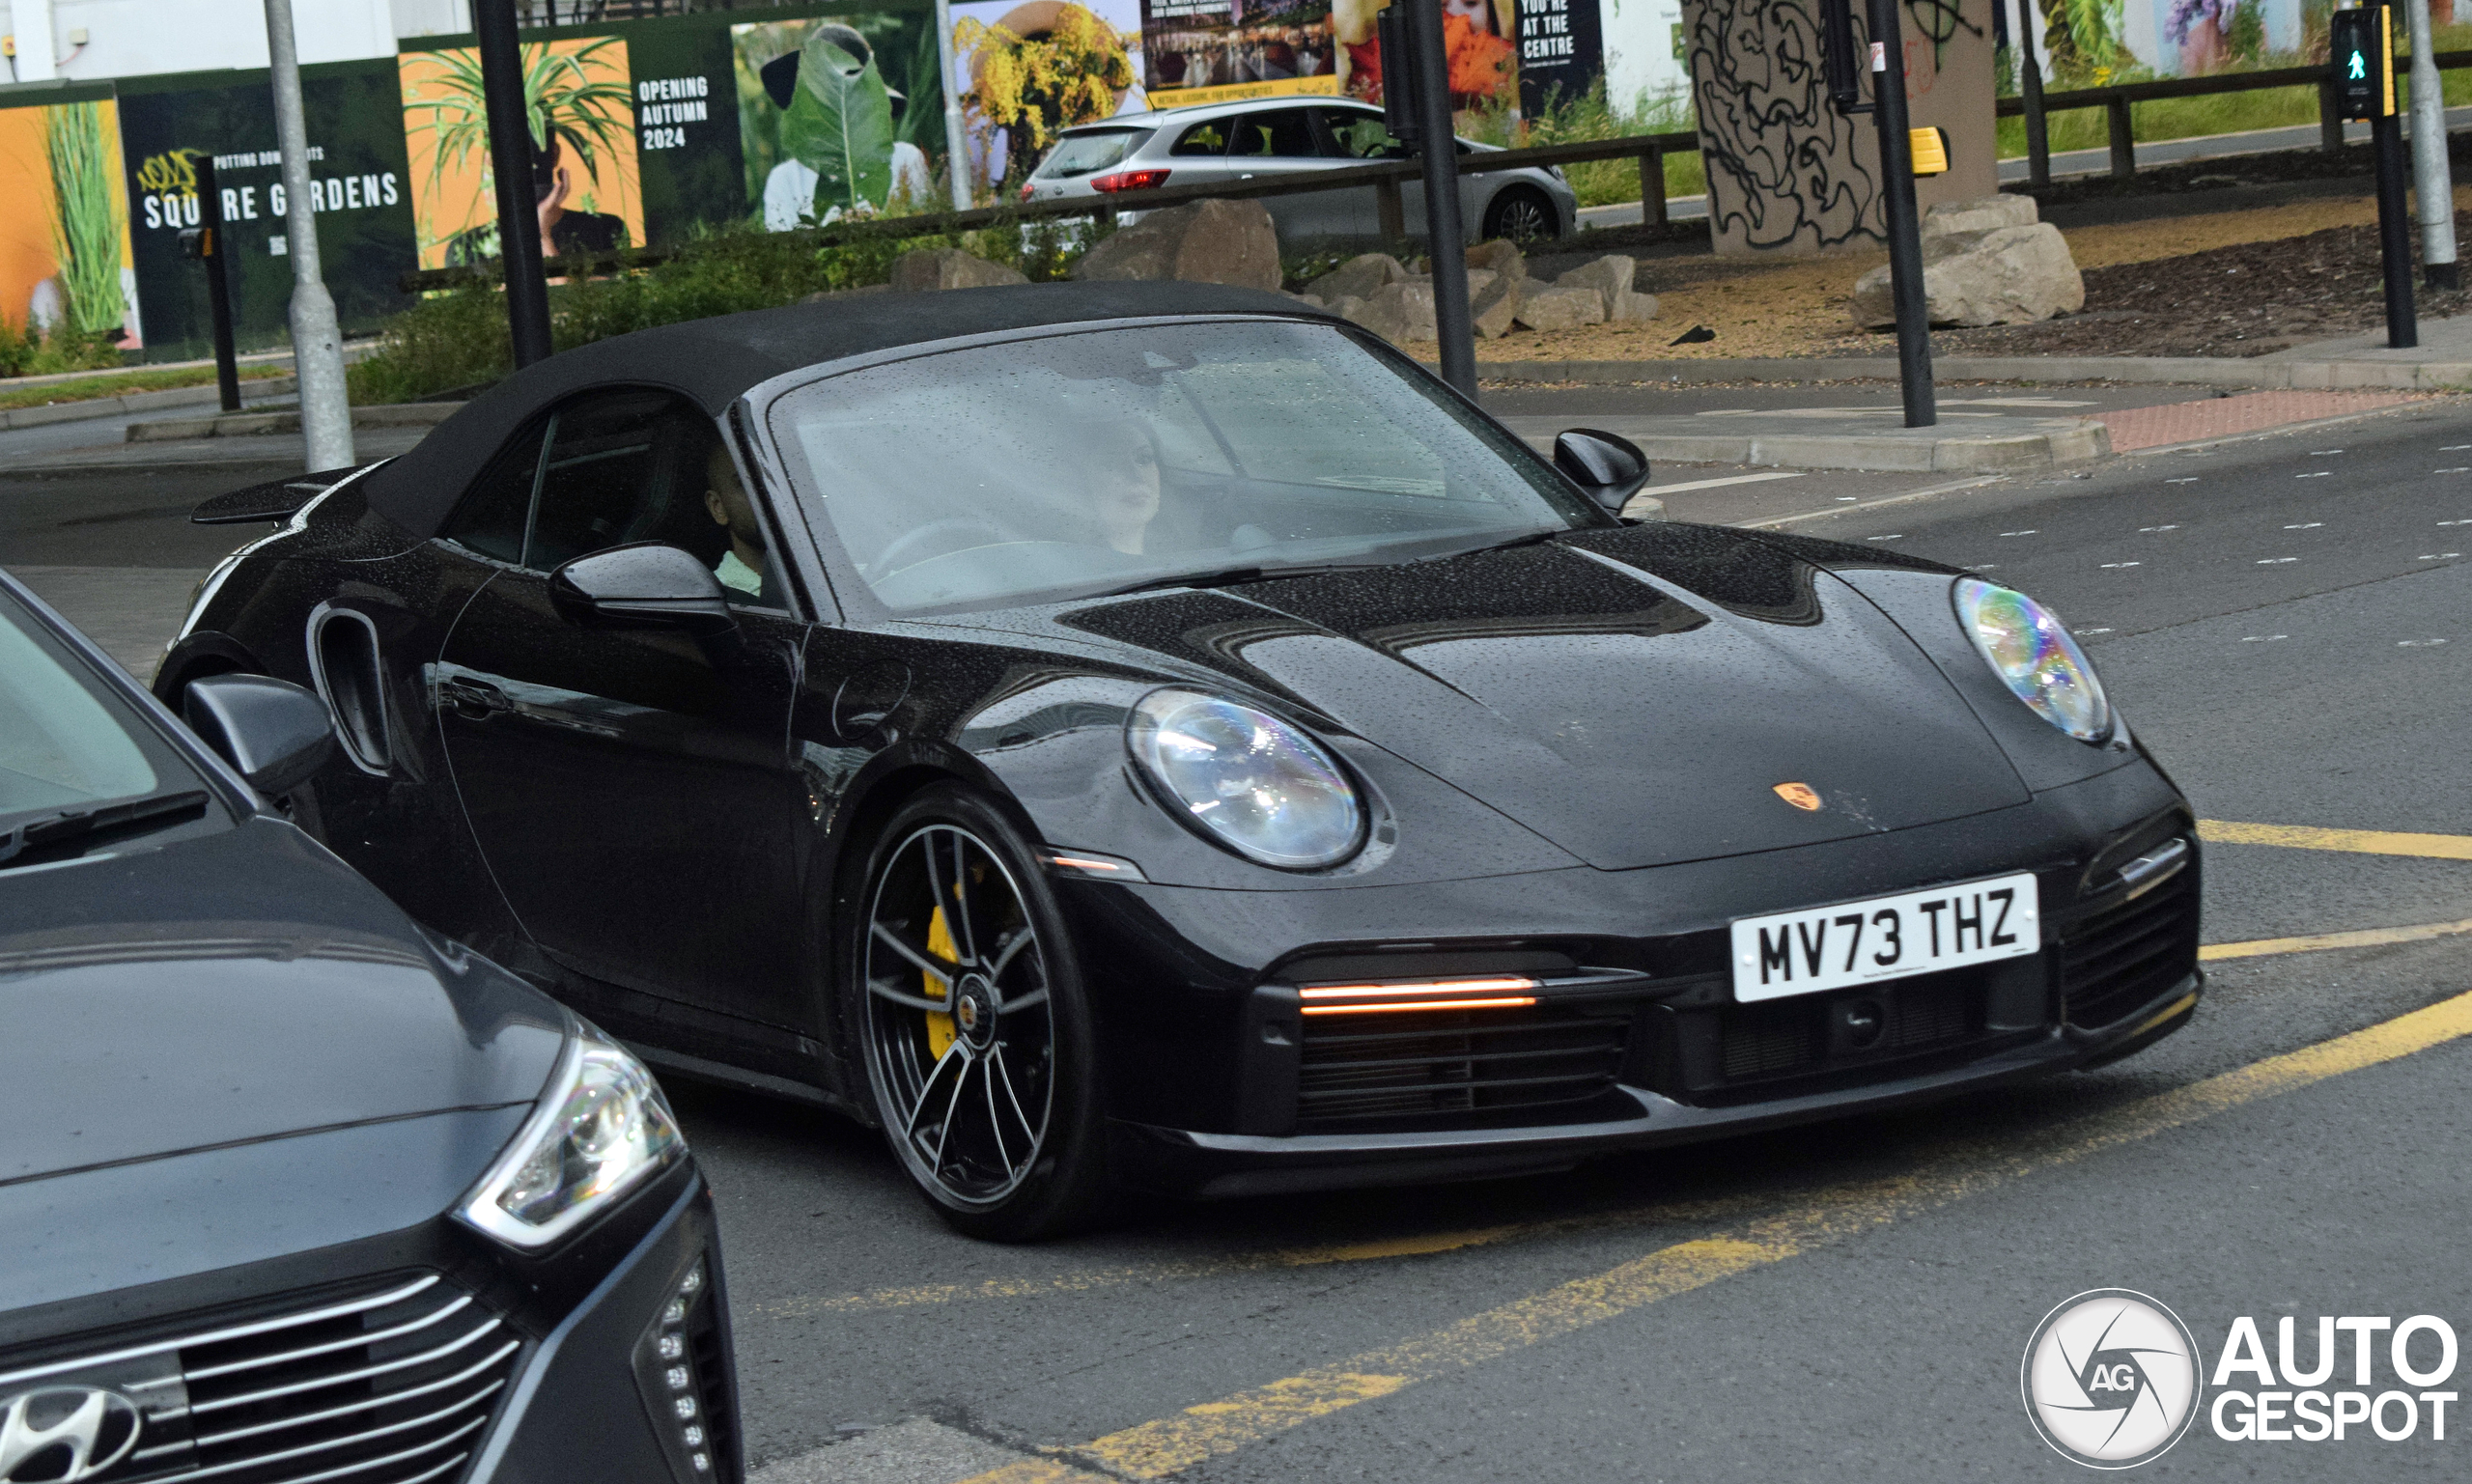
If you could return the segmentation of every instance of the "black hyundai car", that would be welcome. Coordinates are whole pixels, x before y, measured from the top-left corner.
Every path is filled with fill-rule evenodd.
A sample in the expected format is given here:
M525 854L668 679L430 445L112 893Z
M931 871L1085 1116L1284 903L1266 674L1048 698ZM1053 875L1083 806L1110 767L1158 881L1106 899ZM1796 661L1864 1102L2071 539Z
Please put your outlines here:
M878 1125L917 1188L967 1231L1022 1238L1085 1219L1117 1188L1210 1195L1521 1171L2063 1072L2124 1054L2187 1023L2199 999L2197 852L2186 803L2131 735L2060 621L2026 596L1941 565L1790 536L1618 518L1647 468L1620 439L1573 429L1547 459L1386 344L1285 298L1203 285L1083 284L882 295L706 320L603 341L518 372L393 462L218 496L196 518L278 524L211 575L156 678L166 701L216 673L260 672L321 687L341 716L344 752L296 796L302 822L425 921L574 1003L660 1066L842 1108Z
M0 1481L213 1479L244 1484L726 1480L741 1477L733 1372L711 1199L656 1083L636 1059L568 1010L454 942L426 932L263 798L294 788L333 747L328 711L311 692L276 680L232 675L188 688L188 730L16 582L0 574Z

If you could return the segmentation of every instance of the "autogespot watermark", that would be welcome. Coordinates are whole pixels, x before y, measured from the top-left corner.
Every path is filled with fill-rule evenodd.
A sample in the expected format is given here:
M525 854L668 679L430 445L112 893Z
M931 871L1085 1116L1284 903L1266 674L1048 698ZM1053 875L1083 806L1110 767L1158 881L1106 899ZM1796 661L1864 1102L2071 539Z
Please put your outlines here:
M2444 1442L2457 1390L2449 1389L2459 1358L2457 1332L2437 1316L2318 1316L2311 1328L2289 1316L2268 1321L2276 1337L2271 1352L2257 1318L2241 1315L2228 1325L2208 1379L2198 1338L2170 1308L2151 1297L2121 1288L2074 1295L2042 1318L2027 1346L2020 1377L2027 1412L2042 1440L2064 1456L2091 1468L2119 1470L2147 1463L2180 1442L2203 1411L2218 1440L2234 1442Z

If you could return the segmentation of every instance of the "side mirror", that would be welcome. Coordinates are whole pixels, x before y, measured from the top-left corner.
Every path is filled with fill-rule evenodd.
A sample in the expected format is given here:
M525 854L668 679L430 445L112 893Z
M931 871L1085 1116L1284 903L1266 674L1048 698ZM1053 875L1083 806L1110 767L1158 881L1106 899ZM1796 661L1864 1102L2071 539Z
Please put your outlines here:
M712 570L683 548L656 543L642 543L604 549L571 561L551 574L549 588L552 603L564 618L583 626L675 629L701 637L718 636L737 628L724 589Z
M1574 428L1558 435L1553 456L1556 466L1609 511L1618 514L1626 503L1650 478L1649 461L1634 443L1614 434Z
M336 747L332 717L324 702L307 688L271 677L237 673L207 677L191 683L183 697L183 716L192 730L260 793L276 798L300 786L325 765Z

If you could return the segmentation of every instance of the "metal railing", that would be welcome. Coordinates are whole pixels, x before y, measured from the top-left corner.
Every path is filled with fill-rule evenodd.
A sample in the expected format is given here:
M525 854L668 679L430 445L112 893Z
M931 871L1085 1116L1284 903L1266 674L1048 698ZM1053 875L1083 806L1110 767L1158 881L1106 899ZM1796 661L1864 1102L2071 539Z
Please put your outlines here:
M997 205L969 210L845 219L794 234L817 247L852 240L935 237L1044 220L1094 217L1111 224L1116 212L1151 210L1205 199L1254 199L1367 186L1376 192L1379 233L1385 241L1407 238L1400 184L1420 175L1419 162L1409 159L1238 181ZM2100 107L2108 112L2112 174L2122 179L2135 175L2132 104L2149 100L2296 86L2317 86L2320 96L2321 143L2329 152L2343 148L2342 122L2335 116L2333 88L2323 67L2303 67L2142 82L2042 93L2042 113ZM1664 163L1667 154L1699 153L1697 131L1686 130L1496 151L1463 152L1457 164L1462 175L1627 158L1639 162L1643 224L1662 227L1670 221ZM673 256L662 249L631 249L548 260L548 270L556 276L591 276L655 266ZM407 294L498 281L501 267L493 261L474 266L417 270L402 275L398 285ZM2441 70L2472 68L2472 50L2437 53L2435 60ZM2028 100L2010 96L1997 99L1996 117L2025 115ZM2035 180L2048 181L2048 154L2036 162ZM663 0L608 0L617 4L660 4ZM703 5L726 4L728 0L698 0Z
M1205 199L1251 199L1367 186L1375 190L1379 231L1386 241L1407 238L1400 182L1419 177L1420 163L1408 159L1237 181L1006 204L965 210L848 219L781 235L820 246L854 240L935 237L1046 220L1094 217L1110 224L1116 212L1151 210ZM1498 151L1462 152L1457 164L1462 175L1635 157L1640 169L1644 222L1662 226L1669 221L1664 161L1667 154L1697 153L1700 145L1696 131L1679 131ZM664 249L631 249L549 259L546 266L552 276L594 276L654 266L674 256ZM407 294L499 281L502 269L494 259L486 264L412 271L402 275L398 285Z
M2321 148L2331 152L2344 148L2343 122L2338 114L2336 91L2324 65L2168 79L2040 93L2041 114L2100 107L2107 113L2111 176L2126 180L2136 173L2132 104L2154 100L2291 87L2316 87L2318 93ZM2047 135L2029 122L2030 177L2037 185L2049 182ZM1999 98L1996 117L2032 117L2028 96ZM2472 50L2436 53L2433 60L2440 70L2472 68ZM2407 68L2409 56L2398 56L2396 65L2399 75Z

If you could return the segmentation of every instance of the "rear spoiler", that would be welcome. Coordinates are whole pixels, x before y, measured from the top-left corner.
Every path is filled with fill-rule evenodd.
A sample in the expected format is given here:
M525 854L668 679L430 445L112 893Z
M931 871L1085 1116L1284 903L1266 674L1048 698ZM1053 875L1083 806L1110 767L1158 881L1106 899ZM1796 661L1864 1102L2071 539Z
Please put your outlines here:
M193 524L213 525L286 521L316 496L367 465L357 465L301 475L253 486L210 498L195 509L190 518Z

